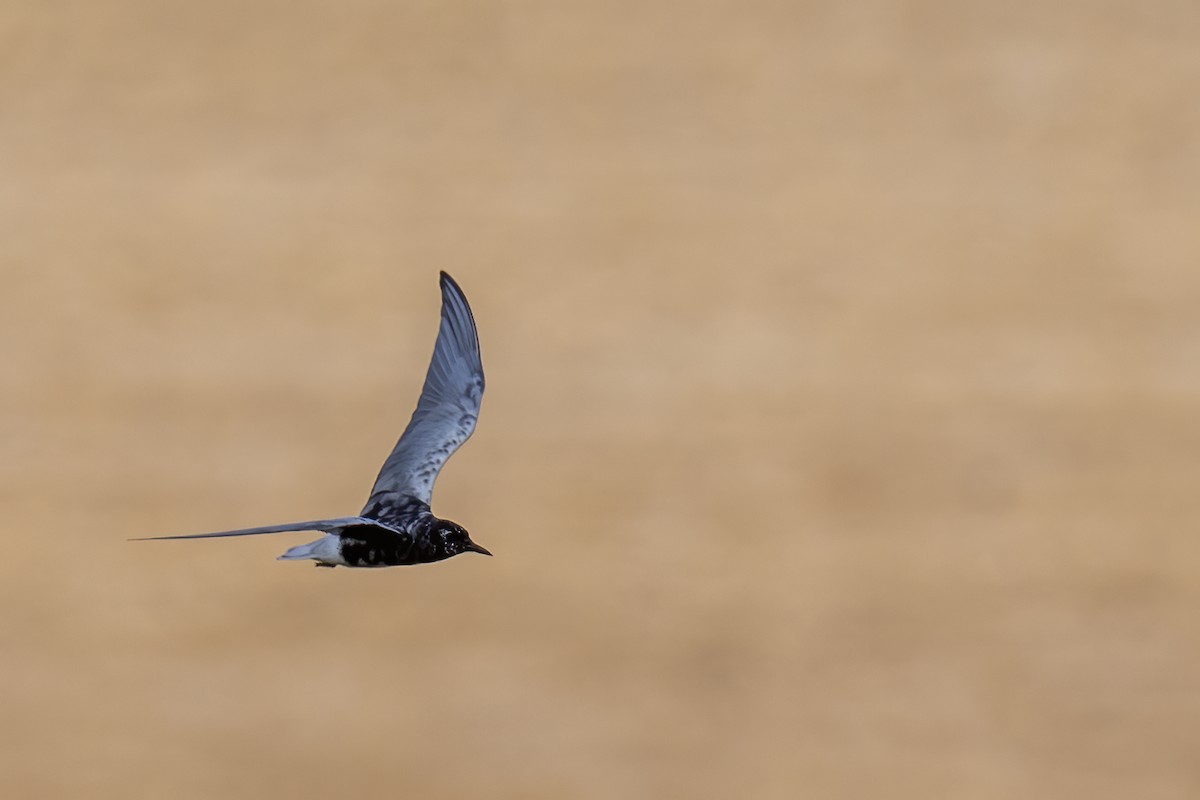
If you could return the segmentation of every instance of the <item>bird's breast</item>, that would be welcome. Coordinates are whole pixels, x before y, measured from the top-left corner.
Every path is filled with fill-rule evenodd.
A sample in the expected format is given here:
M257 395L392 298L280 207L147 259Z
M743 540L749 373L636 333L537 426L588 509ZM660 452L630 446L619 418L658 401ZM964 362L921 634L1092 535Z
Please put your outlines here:
M348 567L383 567L417 563L413 560L414 550L414 535L364 526L344 530L340 537L340 556Z

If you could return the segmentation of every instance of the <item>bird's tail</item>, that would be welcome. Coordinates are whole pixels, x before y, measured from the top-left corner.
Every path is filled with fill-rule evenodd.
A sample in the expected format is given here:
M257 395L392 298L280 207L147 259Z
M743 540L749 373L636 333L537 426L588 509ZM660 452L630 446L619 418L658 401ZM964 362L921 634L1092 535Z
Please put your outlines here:
M279 556L277 560L296 560L313 559L319 562L332 563L345 563L340 559L338 537L326 535L315 541L289 548L285 553Z
M320 540L296 546L290 548L283 554L278 557L278 560L298 560L310 558L313 554L313 550Z

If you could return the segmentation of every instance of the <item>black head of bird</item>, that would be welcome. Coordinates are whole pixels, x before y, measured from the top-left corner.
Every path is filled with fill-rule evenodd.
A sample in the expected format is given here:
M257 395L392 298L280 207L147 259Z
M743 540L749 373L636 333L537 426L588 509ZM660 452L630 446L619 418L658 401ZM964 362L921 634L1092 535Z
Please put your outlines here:
M466 552L474 552L489 556L493 555L488 550L472 541L467 531L461 526L448 520L439 520L435 526L432 537L437 555L435 560L445 559Z

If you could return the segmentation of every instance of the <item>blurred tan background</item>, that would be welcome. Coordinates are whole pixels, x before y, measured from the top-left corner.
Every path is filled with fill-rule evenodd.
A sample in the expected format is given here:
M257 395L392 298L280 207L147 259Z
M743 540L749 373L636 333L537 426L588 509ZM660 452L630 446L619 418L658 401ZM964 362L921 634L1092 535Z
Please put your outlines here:
M726 2L29 2L0 10L0 381L4 555L0 572L0 795L12 798L269 798L1194 798L1200 795L1200 587L1200 323L1200 9L1188 2ZM454 273L475 305L490 383L477 435L442 474L434 505L498 555L385 571L321 570L271 560L306 534L211 542L128 543L124 539L355 513L415 402L437 327L437 270Z

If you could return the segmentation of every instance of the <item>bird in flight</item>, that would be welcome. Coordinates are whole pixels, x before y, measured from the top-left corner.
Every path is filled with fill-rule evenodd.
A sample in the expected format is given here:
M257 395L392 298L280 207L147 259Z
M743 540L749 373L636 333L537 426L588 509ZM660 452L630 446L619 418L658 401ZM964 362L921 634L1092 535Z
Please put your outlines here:
M188 535L148 537L153 540L229 537L297 531L321 531L324 535L316 541L290 548L279 560L314 560L317 567L382 567L436 562L469 551L491 556L491 552L473 542L462 526L431 514L430 503L433 485L444 463L474 432L485 384L478 337L471 309L460 287L446 272L439 273L442 296L441 322L434 350L417 407L409 423L379 473L366 506L355 516Z

